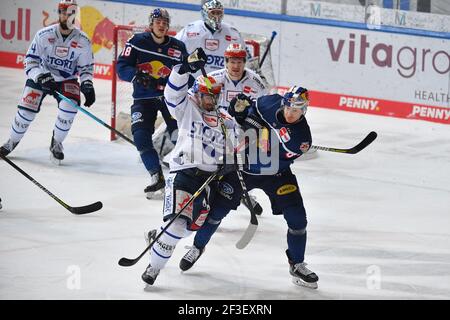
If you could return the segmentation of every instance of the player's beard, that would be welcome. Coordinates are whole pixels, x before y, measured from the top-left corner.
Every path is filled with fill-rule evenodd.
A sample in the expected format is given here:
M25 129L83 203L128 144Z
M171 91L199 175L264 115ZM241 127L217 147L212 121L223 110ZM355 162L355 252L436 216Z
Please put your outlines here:
M66 31L69 30L68 25L67 27L67 22L61 22L60 20L59 24L62 30Z

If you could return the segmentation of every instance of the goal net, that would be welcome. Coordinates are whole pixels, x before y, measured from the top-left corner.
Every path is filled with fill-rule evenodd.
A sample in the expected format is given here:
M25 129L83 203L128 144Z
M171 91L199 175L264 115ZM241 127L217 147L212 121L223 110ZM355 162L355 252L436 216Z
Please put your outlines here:
M131 131L130 108L133 103L132 93L134 88L130 82L123 81L118 78L116 70L116 65L118 57L122 51L128 39L136 33L148 31L147 27L120 25L116 25L114 31L114 40L112 67L112 87L111 120L111 126L132 139ZM260 61L266 50L269 43L269 38L260 35L241 33L252 56L247 63L247 67L254 70L259 66ZM267 82L269 89L275 85L275 81L273 71L271 55L269 50L261 68L261 72ZM169 30L169 35L174 36L181 27ZM158 127L163 120L160 114L154 126ZM111 140L117 140L117 135L111 130Z

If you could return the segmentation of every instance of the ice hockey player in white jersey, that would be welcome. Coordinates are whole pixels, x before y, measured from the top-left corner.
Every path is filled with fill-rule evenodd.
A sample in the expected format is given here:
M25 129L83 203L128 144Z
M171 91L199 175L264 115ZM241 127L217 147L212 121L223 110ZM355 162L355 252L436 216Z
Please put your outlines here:
M211 0L204 3L201 10L202 20L195 21L189 24L177 33L176 38L184 42L188 53L190 53L197 48L200 47L204 50L207 56L207 61L205 67L206 73L225 68L224 53L229 44L234 43L239 43L246 49L245 42L239 31L225 22L222 22L224 15L224 8L222 4L219 0ZM194 76L197 76L201 73L197 72Z
M90 41L86 34L74 26L78 6L75 0L61 0L58 5L59 23L43 28L37 32L27 52L24 64L27 77L25 87L18 105L18 110L12 123L9 140L0 149L0 153L6 156L16 147L39 112L44 96L53 95L58 103L57 116L50 145L51 159L58 164L64 159L62 143L67 136L78 110L67 102L59 98L55 92L59 92L80 105L80 91L84 94L85 100L84 106L90 107L95 101L95 93L92 80L93 76L94 59ZM81 87L77 79L81 81Z
M222 83L222 91L219 100L219 106L227 110L232 99L240 93L243 93L254 99L267 94L267 90L260 76L253 71L245 67L247 56L246 48L237 43L231 43L224 52L225 64L225 68L208 73L221 83Z
M183 64L174 66L164 91L164 95L170 112L177 121L179 130L177 143L173 152L173 157L170 161L170 173L166 179L165 193L163 210L164 212L162 230L204 183L218 168L225 150L225 140L219 122L218 115L223 119L226 127L231 129L235 127L236 123L223 109L216 110L218 97L221 91L221 85L212 76L208 76L211 85L209 89L202 75L197 78L192 88L188 89L189 73L194 73L205 66L207 57L202 49L198 47ZM165 231L151 249L150 254L150 263L142 275L142 279L151 286L170 258L179 240L199 229L203 224L209 212L209 206L205 190L200 194ZM232 133L234 130L226 130Z

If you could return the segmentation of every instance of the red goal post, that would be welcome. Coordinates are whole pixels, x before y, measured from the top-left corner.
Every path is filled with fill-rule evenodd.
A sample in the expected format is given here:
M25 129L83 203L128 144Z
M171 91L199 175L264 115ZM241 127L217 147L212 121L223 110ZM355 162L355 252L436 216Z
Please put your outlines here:
M113 128L118 130L131 137L129 115L131 106L133 101L132 96L132 84L128 82L123 81L118 78L116 66L118 57L128 39L135 33L148 31L148 27L144 26L120 25L116 25L114 29L113 38L112 76L111 105L111 115L110 124ZM268 41L266 37L242 33L248 48L252 57L256 57L258 63ZM264 68L270 72L264 71L264 73L270 73L270 78L273 78L273 74L270 56L268 56L264 64L270 67ZM110 140L116 140L117 136L112 130ZM168 35L175 36L178 30L170 30Z

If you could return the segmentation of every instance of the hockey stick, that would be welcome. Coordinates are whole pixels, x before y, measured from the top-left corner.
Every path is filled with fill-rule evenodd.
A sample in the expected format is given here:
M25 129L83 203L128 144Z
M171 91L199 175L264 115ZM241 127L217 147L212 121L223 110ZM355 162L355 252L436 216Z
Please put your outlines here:
M251 240L256 232L258 226L258 222L255 210L253 206L244 181L242 173L242 160L239 153L238 154L239 166L238 170L236 170L241 187L243 191L244 199L250 212L251 217L250 222L248 226L240 240L236 243L236 247L239 249L245 248ZM222 117L218 114L218 110L215 109L217 116L219 122L221 127L222 133L224 136L225 141L227 141L227 131L224 123ZM201 71L209 92L212 87L211 83L208 78L205 69L201 67Z
M62 94L60 92L56 92L59 97L67 102L93 119L105 127L114 132L119 136L128 142L134 145L135 145L133 141L126 136L124 134L110 126L100 119L91 113L75 103L70 99L66 97Z
M272 35L267 47L266 48L266 49L260 62L259 66L261 69L261 65L262 66L267 55L269 51L271 46L274 39L277 34L277 32L276 31L272 31Z
M0 157L15 169L18 171L42 190L55 200L66 209L72 213L76 215L80 215L94 212L100 210L102 207L102 203L99 201L89 205L78 207L72 207L68 205L43 186L33 178L20 168L4 155L0 154Z
M217 177L217 175L221 168L220 168L212 174L192 196L189 200L179 211L172 219L151 242L139 256L133 259L130 259L123 257L119 260L118 265L125 267L132 266L138 262L162 235L179 216L180 216L184 209L188 207L200 194L208 185L211 181Z
M355 146L351 148L347 149L335 148L329 147L325 147L312 145L310 149L315 150L329 151L333 152L351 154L355 154L359 152L365 148L373 142L377 137L377 133L373 131L372 131L359 143Z

